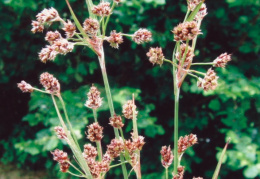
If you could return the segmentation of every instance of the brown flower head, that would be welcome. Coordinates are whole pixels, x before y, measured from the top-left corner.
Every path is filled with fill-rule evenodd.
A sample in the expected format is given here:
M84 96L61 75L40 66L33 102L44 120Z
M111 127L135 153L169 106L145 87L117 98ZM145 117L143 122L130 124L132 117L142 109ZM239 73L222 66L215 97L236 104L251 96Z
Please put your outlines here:
M98 167L98 162L96 161L92 158L88 158L87 161L88 166L90 170L91 174L94 178L98 178L100 174L99 165Z
M177 169L178 174L176 175L173 174L173 179L183 179L184 173L184 168L186 167L182 166L179 166Z
M119 156L120 154L124 149L124 145L123 140L119 139L113 139L109 145L107 145L107 152L110 156L111 158L115 158Z
M39 59L42 61L40 62L46 63L47 61L48 60L53 61L56 57L58 53L55 49L55 47L53 46L47 45L45 49L44 47L39 54L38 53Z
M163 64L164 56L161 48L157 47L155 48L150 48L149 52L146 54L149 58L149 60L153 65L155 64L159 64L161 66Z
M84 150L83 155L86 160L90 158L95 159L98 153L96 148L90 144L85 144L84 146Z
M192 22L185 22L180 24L176 27L174 28L172 32L174 33L174 40L176 41L180 41L180 40L182 41L191 40L195 38L199 33L200 35L200 31L198 27L197 28L197 23L194 21L190 21Z
M44 25L40 23L37 21L32 21L31 26L32 24L32 28L31 31L34 33L39 32L43 32L44 29Z
M192 11L195 9L198 4L202 2L202 0L187 0L188 5L188 9Z
M224 53L222 54L213 61L214 65L214 67L220 67L224 68L226 66L227 62L231 61L231 54Z
M163 166L163 167L167 168L172 164L173 158L173 154L171 150L171 147L170 146L166 147L168 146L163 146L160 152L162 157L161 161Z
M58 138L61 139L65 139L66 141L67 137L67 136L63 128L59 126L55 127L54 129L56 133Z
M110 123L108 123L112 126L116 128L122 128L124 125L122 121L121 115L120 117L118 114L118 117L115 113L114 116L109 118Z
M53 42L55 41L62 38L60 33L58 31L52 32L54 31L48 31L45 37L45 40L49 42L51 44L55 43Z
M52 45L55 50L59 53L64 55L67 54L67 53L72 51L74 47L74 43L69 42L67 39L61 38L62 39L57 39L56 42L55 40L53 45Z
M110 3L106 2L103 2L99 3L96 7L95 5L92 9L92 13L98 16L109 16L111 13Z
M123 39L121 33L116 33L116 31L114 30L109 34L111 35L107 38L106 39L110 44L111 47L116 48L118 49L119 45L119 44L123 43Z
M53 156L53 160L54 160L60 163L65 163L63 162L69 161L67 153L62 151L62 150L57 149L52 152L51 153Z
M207 4L203 3L195 17L195 20L200 21L207 15L207 10L206 5Z
M204 78L204 79L199 78L198 83L197 81L197 85L199 88L203 88L204 91L213 90L217 87L218 84L217 79L219 78L214 71L213 69L212 71L211 67L207 72Z
M132 100L128 100L126 104L123 105L123 110L122 112L125 118L129 119L133 119L133 109L136 109L136 104L135 106ZM137 117L138 111L135 110L135 114Z
M88 100L86 101L85 106L92 109L96 109L100 107L102 104L102 98L100 98L100 93L97 88L93 85L92 86L89 91L87 95L88 96Z
M59 163L60 167L60 171L66 173L68 170L70 166L71 165L67 162L62 162L64 163Z
M83 24L84 31L89 35L91 36L96 35L99 28L100 28L99 23L96 19L89 18L85 20Z
M136 44L141 44L145 42L148 42L152 40L152 33L146 29L142 29L142 28L140 29L134 33L132 38L134 42L138 43Z
M98 169L100 172L108 172L110 168L109 167L109 163L106 162L102 160L102 161L97 163Z
M125 147L129 154L132 155L137 148L136 147L135 143L133 142L129 139L130 140L125 140Z
M56 9L52 8L48 9L45 9L41 11L41 12L36 15L37 19L38 22L42 24L45 23L51 24L51 23L55 21L59 21L60 19L60 17Z
M193 134L189 134L191 135L187 135L183 137L180 137L178 141L178 153L180 154L186 151L187 148L192 146L197 143L197 136Z
M139 136L135 139L133 135L133 132L132 134L132 140L135 146L138 150L142 150L143 145L145 144L144 139L144 137L143 136Z
M46 91L52 94L59 94L60 92L60 85L57 79L52 75L47 72L40 74L40 83L42 84Z
M69 38L73 37L76 31L76 27L69 19L66 24L65 22L64 24L64 28L62 28L65 32L66 33L66 37Z
M25 82L26 81L22 81L19 83L17 83L18 89L19 87L21 91L24 92L29 92L29 93L33 92L33 88L30 84Z
M88 127L88 133L87 137L90 141L94 142L99 141L103 138L103 127L101 127L97 122L92 124L86 127Z

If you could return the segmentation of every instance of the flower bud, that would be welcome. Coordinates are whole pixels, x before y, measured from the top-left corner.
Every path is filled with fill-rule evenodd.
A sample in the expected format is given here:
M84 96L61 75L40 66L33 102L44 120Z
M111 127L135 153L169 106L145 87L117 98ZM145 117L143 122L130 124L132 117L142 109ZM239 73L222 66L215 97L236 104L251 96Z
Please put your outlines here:
M17 83L18 89L19 87L21 91L24 92L29 92L29 93L33 92L33 88L30 84L25 82L26 81L22 81L19 83Z
M43 32L44 29L44 25L40 23L37 21L32 21L31 26L32 24L32 28L31 31L34 33L39 32Z
M200 21L207 15L207 10L206 5L207 4L203 3L195 17L195 20Z
M98 16L109 16L111 13L110 3L106 2L103 2L99 3L96 7L95 5L92 9L92 13Z
M58 138L61 139L65 139L66 141L67 137L67 136L63 128L59 126L55 127L54 129L56 133Z
M53 152L51 152L53 155L53 160L54 160L58 162L60 166L60 170L63 172L67 172L70 166L68 162L69 161L67 153L62 151L62 150L57 149Z
M43 24L44 23L49 23L49 24L53 22L53 21L57 21L60 20L60 17L56 9L52 8L48 9L45 9L41 11L41 12L36 15L37 19L38 22Z
M200 2L201 4L202 0L187 0L188 5L188 9L191 11L195 11L193 10L195 9L197 5L199 5Z
M132 100L128 100L126 104L123 105L123 110L122 112L125 118L129 119L133 119L133 108L136 109L136 105L134 105ZM139 112L135 110L135 115L139 114L137 113Z
M180 154L186 151L187 148L192 146L197 143L197 136L193 134L189 134L191 135L187 135L183 137L180 137L178 141L178 153Z
M107 152L110 156L111 158L115 158L119 156L120 154L124 149L124 144L122 140L120 139L113 139L109 145L107 145Z
M54 31L48 31L45 37L45 40L49 42L51 44L55 43L53 42L55 41L62 38L60 33L58 31L52 32Z
M41 61L41 62L45 63L48 61L46 60L50 60L53 61L56 57L58 53L55 49L55 47L53 46L47 45L45 49L44 47L39 54L38 53L39 58Z
M227 62L231 61L231 54L224 53L222 54L213 61L214 65L214 67L220 67L224 68L226 66Z
M76 31L76 27L69 19L67 23L64 23L64 28L62 28L65 32L66 33L66 37L69 38L73 37Z
M216 76L216 73L210 68L207 72L204 78L204 79L199 78L199 82L198 80L197 85L199 88L203 88L204 91L212 90L216 90L214 89L216 88L218 84L217 79L220 77Z
M163 166L163 167L167 168L172 164L173 158L173 154L171 150L171 147L170 146L166 147L168 146L163 146L160 152L162 157L161 161Z
M89 158L95 159L98 154L97 149L93 146L90 144L85 144L84 147L83 157L87 160Z
M99 22L95 19L94 19L89 18L85 20L83 24L84 31L89 35L91 36L96 35L100 27L99 24Z
M110 44L111 47L116 48L118 49L119 45L119 44L123 43L123 39L121 33L116 33L116 31L114 30L109 34L111 35L107 38L106 39Z
M112 126L116 128L122 128L124 125L122 121L121 115L120 117L118 114L118 117L115 113L114 116L109 118L110 123L108 123Z

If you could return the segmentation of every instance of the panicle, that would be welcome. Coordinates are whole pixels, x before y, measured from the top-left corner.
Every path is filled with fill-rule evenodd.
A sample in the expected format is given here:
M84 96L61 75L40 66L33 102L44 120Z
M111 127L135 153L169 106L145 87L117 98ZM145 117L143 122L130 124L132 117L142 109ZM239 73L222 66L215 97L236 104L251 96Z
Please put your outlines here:
M22 80L20 83L17 83L18 89L19 87L21 91L24 92L29 92L29 93L33 92L33 87L28 83Z
M64 28L62 28L65 32L66 33L66 37L69 38L73 37L76 31L76 27L69 19L68 21L64 23Z
M110 3L106 2L103 2L99 3L96 7L95 5L92 9L92 13L98 16L109 16L111 13Z
M196 15L195 16L195 20L200 21L207 15L207 10L206 5L204 2L201 7L200 8L200 9Z
M60 93L60 85L57 79L52 75L47 72L40 74L40 83L42 84L46 91L52 94L56 94L59 95Z
M173 158L173 154L171 150L171 147L170 146L166 147L168 146L163 146L160 152L162 157L161 161L163 166L163 167L167 168L172 164Z
M224 53L222 54L213 61L214 65L214 67L220 67L224 68L229 61L231 61L231 54Z
M69 166L68 160L69 161L67 153L62 151L62 150L57 149L53 152L51 152L53 156L53 160L54 160L58 162L60 166L60 170L63 172L67 172L69 168L70 164Z
M61 139L65 139L66 141L67 137L67 136L63 128L59 126L56 126L54 129L58 138Z
M100 93L97 88L93 85L92 86L89 91L87 95L88 96L88 100L86 101L85 106L92 109L96 109L100 107L102 104L102 98L100 97Z
M201 34L197 24L195 21L190 21L192 22L185 22L178 25L178 26L174 28L172 32L174 33L174 40L177 41L182 41L191 40L195 38L198 34Z
M110 123L108 123L112 126L116 128L122 128L124 125L122 121L122 120L121 116L114 114L114 116L109 118Z
M132 100L128 100L126 104L123 105L123 110L122 112L125 118L129 119L133 119L133 108L136 109L136 105L134 104ZM135 114L137 117L138 111L135 110Z
M198 4L202 2L202 0L187 0L188 5L188 9L191 11L195 11L194 10Z
M54 31L49 31L46 33L45 40L47 41L51 44L55 43L53 42L55 41L62 38L61 34L57 31L53 32Z
M103 138L103 127L102 127L97 123L99 122L97 122L92 124L86 127L88 127L88 133L87 137L90 141L94 142L99 141Z
M197 136L193 134L189 134L191 135L187 135L183 137L180 137L178 141L178 153L180 154L186 151L187 148L192 146L197 143Z
M155 64L159 64L161 67L162 63L163 65L164 55L162 51L162 48L161 47L158 47L154 48L150 48L149 52L146 54L149 58L149 60L153 65Z
M110 34L110 36L105 39L110 43L110 45L111 47L119 49L117 48L119 48L119 44L123 43L123 39L121 33L116 33L116 32L114 29Z
M60 19L60 17L56 9L52 8L48 9L45 9L41 11L41 12L36 15L37 19L38 22L42 24L45 23L51 24L51 23L55 21L59 21Z
M173 179L183 179L184 173L184 168L186 167L182 166L179 166L177 169L177 175L174 175L173 173Z
M219 78L214 71L213 69L212 71L211 67L207 72L204 78L205 79L199 78L199 79L197 83L197 85L199 88L203 88L204 91L212 90L216 90L214 89L216 88L218 84L217 79Z
M31 31L34 33L39 32L43 32L44 29L44 25L40 23L37 21L32 21L31 26L32 24L32 28Z
M142 28L138 30L134 33L132 38L134 42L138 43L136 44L141 44L145 42L148 42L152 40L152 33L146 29L142 29Z
M83 28L86 33L91 36L95 36L97 33L100 27L99 22L95 19L89 18L85 20L83 24Z
M110 156L111 158L115 158L119 156L120 154L124 149L124 144L122 139L113 139L109 145L107 145L107 152Z
M48 45L40 51L38 55L40 60L41 60L41 62L45 63L48 61L46 60L50 60L53 61L56 57L58 53L55 49L55 47L53 46Z
M91 158L95 160L95 159L98 154L97 149L93 146L90 144L85 144L84 147L83 157L87 160L87 159Z

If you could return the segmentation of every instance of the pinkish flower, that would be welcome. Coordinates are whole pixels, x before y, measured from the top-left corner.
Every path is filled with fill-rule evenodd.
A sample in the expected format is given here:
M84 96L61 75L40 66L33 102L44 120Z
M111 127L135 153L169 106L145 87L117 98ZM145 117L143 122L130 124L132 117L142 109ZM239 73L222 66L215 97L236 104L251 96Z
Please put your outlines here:
M123 39L121 33L116 33L116 31L114 30L109 34L111 35L107 38L106 39L110 44L111 47L116 48L118 49L119 45L119 44L123 43Z
M138 43L136 44L141 44L145 42L148 42L152 40L152 33L146 29L142 29L142 28L140 29L134 33L132 38L134 42Z
M66 33L66 37L69 38L73 37L76 31L76 27L69 19L66 24L65 22L64 24L64 28L62 28L65 32Z
M44 28L44 25L40 23L37 21L32 21L31 25L32 23L32 27L31 31L34 33L39 32L43 32Z
M19 87L21 91L24 92L29 92L29 93L33 92L33 88L30 84L25 82L26 81L22 81L19 83L17 83L18 89Z
M231 54L224 53L222 54L213 61L214 65L214 67L220 67L224 68L229 61L231 61Z
M103 2L99 3L96 7L95 5L92 9L92 13L98 16L109 16L111 13L110 3L106 2Z

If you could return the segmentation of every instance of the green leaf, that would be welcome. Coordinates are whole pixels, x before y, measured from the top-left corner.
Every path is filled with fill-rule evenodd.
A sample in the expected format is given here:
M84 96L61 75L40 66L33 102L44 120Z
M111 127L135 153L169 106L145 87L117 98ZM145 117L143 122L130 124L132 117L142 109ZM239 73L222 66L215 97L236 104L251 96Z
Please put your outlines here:
M209 108L215 111L221 110L220 109L221 106L219 100L218 99L214 99L212 100L211 100L208 106L209 106Z
M244 176L248 178L255 178L259 173L260 175L259 170L256 165L254 165L247 167L243 172Z

